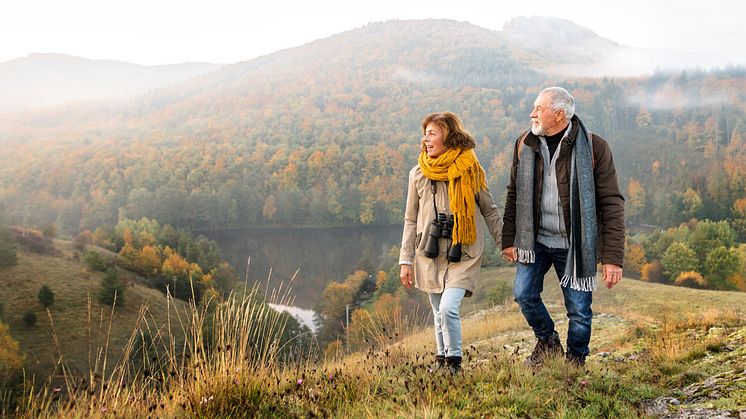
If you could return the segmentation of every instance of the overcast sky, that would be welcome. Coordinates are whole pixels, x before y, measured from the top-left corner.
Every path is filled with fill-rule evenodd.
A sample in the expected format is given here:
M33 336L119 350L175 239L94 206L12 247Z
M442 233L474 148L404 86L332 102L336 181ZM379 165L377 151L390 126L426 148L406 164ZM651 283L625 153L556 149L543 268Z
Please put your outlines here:
M568 19L614 41L630 46L669 49L720 56L715 65L746 64L746 3L734 0L689 1L627 0L623 2L605 2L597 0L519 0L401 1L383 0L360 2L353 0L270 0L266 1L238 0L7 0L0 4L0 63L32 53L62 53L94 59L112 59L147 65L193 62L232 63L247 60L285 48L297 46L371 23L393 19L448 18L468 22L494 30L501 30L505 21L514 16L554 16Z

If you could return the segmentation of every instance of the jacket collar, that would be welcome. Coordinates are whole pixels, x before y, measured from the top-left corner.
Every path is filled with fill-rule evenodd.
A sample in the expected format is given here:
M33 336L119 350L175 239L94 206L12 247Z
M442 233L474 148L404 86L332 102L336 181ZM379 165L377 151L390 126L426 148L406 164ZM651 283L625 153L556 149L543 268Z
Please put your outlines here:
M577 116L571 117L572 127L568 137L566 141L568 145L573 145L576 139L580 123L579 125ZM524 140L524 144L530 147L534 150L539 150L540 141L539 137L533 134L529 129L528 134Z

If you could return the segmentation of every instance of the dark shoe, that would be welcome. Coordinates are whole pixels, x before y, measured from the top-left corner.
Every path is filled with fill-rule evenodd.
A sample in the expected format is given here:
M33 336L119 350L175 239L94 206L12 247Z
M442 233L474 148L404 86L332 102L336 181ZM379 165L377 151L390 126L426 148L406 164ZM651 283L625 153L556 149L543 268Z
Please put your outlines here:
M571 365L576 367L581 368L585 366L585 357L583 357L577 356L568 352L566 355L566 362Z
M461 370L461 365L462 357L458 356L448 356L450 357L445 357L445 363L452 374L456 374L460 372Z
M551 356L561 356L565 354L557 332L554 332L547 340L538 339L530 357L524 362L526 366L537 368L542 366L545 359Z
M435 370L438 370L444 367L446 362L445 359L445 355L436 355L435 358Z

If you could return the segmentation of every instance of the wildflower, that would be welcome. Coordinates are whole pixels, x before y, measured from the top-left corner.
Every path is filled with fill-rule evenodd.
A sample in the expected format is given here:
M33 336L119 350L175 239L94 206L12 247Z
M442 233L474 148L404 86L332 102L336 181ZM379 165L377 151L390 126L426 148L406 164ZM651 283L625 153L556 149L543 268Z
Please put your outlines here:
M297 385L302 385L303 381L303 379L298 379L297 381Z
M589 382L585 379L583 379L580 384L582 386L580 387L585 387L588 383Z
M61 391L61 387L56 387L52 389L54 394L62 392Z

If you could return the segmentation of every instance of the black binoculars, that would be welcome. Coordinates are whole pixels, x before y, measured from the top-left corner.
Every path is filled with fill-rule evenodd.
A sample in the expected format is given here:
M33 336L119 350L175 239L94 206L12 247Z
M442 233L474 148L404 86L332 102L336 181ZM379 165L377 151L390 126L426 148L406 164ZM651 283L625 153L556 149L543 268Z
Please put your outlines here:
M438 239L445 238L449 240L449 248L447 254L447 258L448 262L461 262L461 243L452 245L452 234L454 223L454 219L453 215L448 216L444 213L439 213L432 222L429 229L427 239L424 250L424 255L429 258L437 258L439 253L439 248Z

